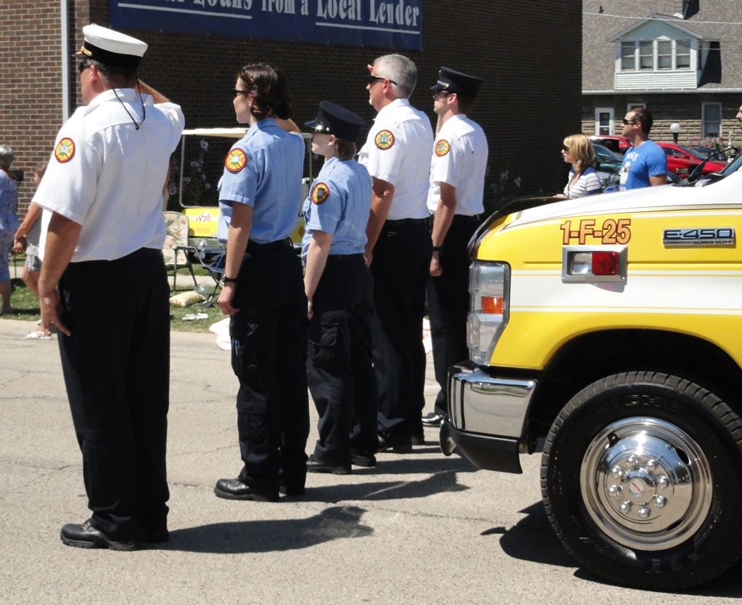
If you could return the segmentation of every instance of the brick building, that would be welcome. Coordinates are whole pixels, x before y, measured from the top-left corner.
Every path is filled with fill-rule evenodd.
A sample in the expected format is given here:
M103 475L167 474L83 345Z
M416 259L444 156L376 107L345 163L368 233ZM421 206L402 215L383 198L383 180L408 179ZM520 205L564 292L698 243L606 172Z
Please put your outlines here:
M490 169L486 195L491 205L504 196L518 196L561 190L565 171L558 153L563 136L580 130L580 43L564 44L565 40L580 41L582 2L462 0L454 5L443 0L425 0L421 13L422 50L398 50L416 61L420 80L411 101L434 117L429 88L436 80L438 67L442 64L480 76L485 80L471 117L482 124L490 144ZM147 42L150 46L140 68L140 77L183 106L188 128L235 126L231 96L236 70L246 62L265 61L282 68L288 78L298 124L314 117L319 100L328 99L341 103L371 120L374 114L364 89L367 63L396 49L368 46L297 42L118 28ZM80 101L74 61L68 57L81 45L80 28L91 21L109 26L109 0L30 0L0 3L0 30L4 59L0 67L0 142L12 145L17 153L14 168L24 170L28 178L21 186L21 215L33 193L31 174L36 162L48 158L58 127ZM196 4L215 6L217 0L195 0ZM245 4L266 5L265 0L242 0ZM69 93L66 100L63 84L66 75ZM374 0L354 0L360 7Z
M583 20L583 93L582 125L586 134L621 134L621 120L631 107L646 106L652 111L655 121L651 137L659 141L673 141L670 124L680 124L679 142L693 145L703 139L723 138L726 142L740 147L742 136L735 116L742 101L742 0L654 0L650 3L639 0L585 0Z

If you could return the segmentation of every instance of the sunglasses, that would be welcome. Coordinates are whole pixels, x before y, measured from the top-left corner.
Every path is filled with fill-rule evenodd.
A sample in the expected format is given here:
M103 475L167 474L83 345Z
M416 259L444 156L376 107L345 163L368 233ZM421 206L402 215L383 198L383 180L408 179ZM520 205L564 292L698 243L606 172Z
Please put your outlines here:
M394 81L384 77L373 75L369 75L367 78L367 85L371 85L375 82L381 80L390 80L388 81L395 85L398 84Z
M631 120L623 119L623 124L626 125L631 124L633 125L638 123L639 122L635 120Z
M233 96L236 97L240 95L249 95L250 93L250 91L241 90L235 89L233 89Z
M79 74L82 74L87 68L91 67L91 63L86 60L82 60L78 65L78 70Z
M562 146L562 151L567 152L565 153L569 153L569 147L565 146Z

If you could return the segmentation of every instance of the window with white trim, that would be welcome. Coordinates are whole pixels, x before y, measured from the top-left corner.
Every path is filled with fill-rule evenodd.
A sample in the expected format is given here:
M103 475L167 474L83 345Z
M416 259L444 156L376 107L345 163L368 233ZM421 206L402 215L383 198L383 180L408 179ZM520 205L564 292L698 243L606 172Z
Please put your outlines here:
M620 51L621 55L620 66L621 72L650 71L686 71L691 69L691 43L690 39L673 40L668 38L659 38L652 40L621 41Z
M595 108L595 135L614 135L614 108L599 108Z
M719 138L721 135L721 126L722 104L718 102L706 102L702 104L702 138Z

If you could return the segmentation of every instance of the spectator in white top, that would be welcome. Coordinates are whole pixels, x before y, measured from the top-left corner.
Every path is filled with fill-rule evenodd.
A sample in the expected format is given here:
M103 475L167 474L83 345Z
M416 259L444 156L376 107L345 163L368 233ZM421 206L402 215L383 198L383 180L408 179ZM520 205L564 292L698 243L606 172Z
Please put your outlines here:
M589 139L583 134L574 134L565 138L561 152L564 162L572 165L563 194L559 194L555 197L571 199L601 193L601 183L595 167L595 152Z

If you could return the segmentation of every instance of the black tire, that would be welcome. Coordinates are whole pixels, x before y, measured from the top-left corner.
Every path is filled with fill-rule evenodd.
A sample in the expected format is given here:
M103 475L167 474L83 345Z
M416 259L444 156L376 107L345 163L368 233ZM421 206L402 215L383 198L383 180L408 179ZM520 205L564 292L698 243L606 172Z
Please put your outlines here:
M609 376L586 387L567 404L552 425L544 447L541 468L541 488L547 515L560 540L584 569L614 584L662 591L686 589L708 582L729 568L742 557L742 420L727 404L702 387L679 377L654 372L638 371Z

